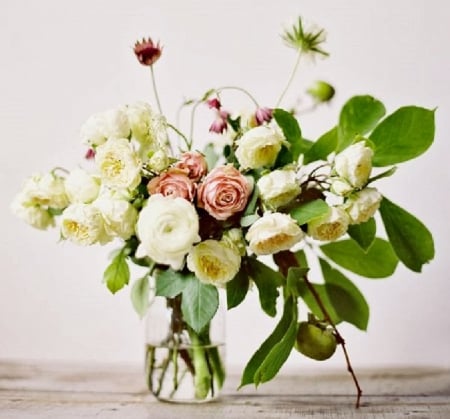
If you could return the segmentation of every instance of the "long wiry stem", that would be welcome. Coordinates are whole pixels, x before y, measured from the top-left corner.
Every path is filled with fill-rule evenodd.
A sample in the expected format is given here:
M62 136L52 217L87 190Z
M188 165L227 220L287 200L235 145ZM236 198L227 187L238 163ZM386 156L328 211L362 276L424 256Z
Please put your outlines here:
M216 93L219 94L223 91L226 90L235 90L239 91L243 93L254 103L257 108L259 108L259 104L258 103L252 94L249 93L246 89L236 86L224 86L216 89Z
M298 68L300 61L301 55L301 51L299 50L295 64L289 78L285 87L281 94L276 103L276 107L278 107L283 99L289 88L294 78Z
M153 65L151 65L150 68L151 72L151 76L153 89L154 94L158 109L161 115L162 114L163 114L161 105L159 97L157 88L156 83L153 67Z

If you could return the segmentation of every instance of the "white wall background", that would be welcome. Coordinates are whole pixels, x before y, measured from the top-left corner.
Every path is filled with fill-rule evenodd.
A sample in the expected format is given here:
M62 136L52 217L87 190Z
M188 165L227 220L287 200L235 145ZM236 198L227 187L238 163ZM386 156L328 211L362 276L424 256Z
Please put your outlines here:
M2 0L0 7L0 121L3 149L0 156L0 178L2 194L0 256L0 359L45 359L129 363L140 363L142 352L142 325L129 304L129 288L112 297L100 281L110 247L79 248L69 243L58 243L58 232L41 233L11 216L8 205L28 174L61 165L71 169L81 162L84 149L79 143L78 130L83 121L94 112L138 100L152 100L148 70L138 64L131 52L135 39L150 35L164 44L164 56L155 67L165 112L172 118L183 97L198 96L211 86L240 85L250 89L263 104L273 105L294 62L294 52L283 46L279 37L282 25L300 14L327 29L330 59L304 66L286 102L292 103L311 81L322 77L338 87L335 103L301 120L303 130L311 139L334 124L341 104L353 94L369 93L383 100L390 112L407 103L437 109L437 137L432 149L418 160L402 165L395 176L383 184L383 192L423 220L435 235L436 257L421 276L401 268L388 280L356 280L371 306L371 320L367 334L350 326L341 328L355 366L427 364L449 366L450 341L449 298L449 181L450 91L449 87L450 59L448 52L450 7L446 1L407 0L366 2L355 0L329 1L262 0L254 2L238 0L214 1L137 0L42 1ZM228 314L228 362L236 367L244 364L275 324L261 313L256 298L252 298ZM283 371L344 365L341 353L323 365L293 354ZM200 138L208 139L206 131Z

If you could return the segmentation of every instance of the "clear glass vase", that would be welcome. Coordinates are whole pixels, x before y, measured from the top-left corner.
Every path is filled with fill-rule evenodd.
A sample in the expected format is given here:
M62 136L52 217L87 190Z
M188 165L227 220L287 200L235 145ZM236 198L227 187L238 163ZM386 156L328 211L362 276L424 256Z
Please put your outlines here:
M159 400L172 402L199 403L215 400L219 395L225 379L225 310L224 303L220 303L216 314L209 324L205 326L200 333L195 332L184 322L181 309L181 295L174 298L158 297L153 298L145 320L146 348L145 367L147 383L150 392Z

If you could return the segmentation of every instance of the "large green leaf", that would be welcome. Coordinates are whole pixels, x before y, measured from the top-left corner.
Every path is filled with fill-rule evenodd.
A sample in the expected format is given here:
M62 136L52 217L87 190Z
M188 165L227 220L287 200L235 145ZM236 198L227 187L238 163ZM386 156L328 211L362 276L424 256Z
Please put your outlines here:
M149 280L146 274L145 276L135 281L131 289L131 299L133 307L139 316L142 318L145 314L149 305Z
M296 320L296 308L294 299L288 298L285 303L282 317L272 333L269 336L261 345L251 358L247 364L242 375L240 387L252 383L258 384L257 383L262 382L261 378L266 377L266 374L259 373L258 380L256 383L255 379L255 375L261 367L275 346L281 342L286 335L289 335L287 339L289 342L289 337L292 333L292 325ZM281 361L283 357L276 357Z
M329 207L324 201L320 199L315 200L311 201L292 209L290 212L291 217L295 219L299 225L305 224L313 219L317 218L325 214L329 211Z
M385 166L394 164L412 159L424 153L431 145L433 141L435 132L434 115L434 111L423 108L412 106L409 106L400 108L385 119L377 126L370 136L370 139L375 146L375 152L373 158L373 166Z
M126 261L127 255L123 248L113 259L104 272L103 279L106 284L108 288L113 294L120 290L129 282L130 274L128 265Z
M367 251L373 242L375 238L376 234L376 223L374 219L375 218L371 218L366 222L349 226L348 231L349 236L358 243L359 246L365 251Z
M331 153L336 150L338 143L338 130L336 126L324 134L315 142L312 145L306 152L304 158L304 163L306 164L316 160L326 160L327 156Z
M354 96L345 103L340 113L338 129L338 146L337 151L341 151L352 143L356 135L363 135L374 129L379 120L384 116L386 111L384 106L379 100L367 95L360 96Z
M384 197L380 206L380 213L389 239L395 252L404 265L413 271L417 272L421 272L423 264L427 263L434 258L434 244L432 235L425 225L414 216Z
M383 278L391 276L396 268L398 263L398 259L392 248L391 244L387 241L380 238L376 238L366 253L353 239L339 241L326 244L321 246L322 252L331 260L341 266L355 273L368 278Z
M155 276L156 276L156 295L161 296L173 298L182 292L188 284L189 280L187 276L178 271L175 271L171 269L169 269L162 271L158 271Z
M258 289L260 302L262 309L270 316L274 317L276 314L276 301L279 295L278 288L283 283L283 277L279 272L275 271L265 264L253 258L247 258L246 260L248 272L249 275L256 285Z
M320 258L320 264L325 283L325 288L331 303L340 319L350 323L362 330L366 330L369 318L369 307L363 295L353 283L339 271L331 267L324 259Z
M226 284L227 300L227 308L229 309L233 308L237 306L244 300L249 288L249 276L246 268L246 264L243 262L240 269L233 279Z
M211 285L200 282L195 276L192 275L187 277L187 284L182 293L182 306L181 304L182 313L186 322L195 332L200 333L204 327L208 324L215 314L219 304L219 300L217 288Z

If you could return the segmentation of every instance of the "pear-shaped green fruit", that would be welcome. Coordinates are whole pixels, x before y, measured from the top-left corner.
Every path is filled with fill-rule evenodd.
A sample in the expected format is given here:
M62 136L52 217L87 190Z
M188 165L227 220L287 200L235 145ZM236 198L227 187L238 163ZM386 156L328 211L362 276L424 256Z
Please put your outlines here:
M299 323L295 346L295 347L299 352L308 357L317 360L325 360L331 357L335 352L337 345L337 341L330 328L323 328L305 321Z

